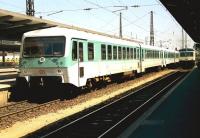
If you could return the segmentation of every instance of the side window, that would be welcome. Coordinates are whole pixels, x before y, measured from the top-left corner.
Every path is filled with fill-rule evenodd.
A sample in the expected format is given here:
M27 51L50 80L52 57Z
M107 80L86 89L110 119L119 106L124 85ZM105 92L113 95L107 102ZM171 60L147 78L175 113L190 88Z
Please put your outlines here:
M83 43L81 42L79 42L79 57L81 63L83 60Z
M113 59L115 59L116 61L117 57L117 47L115 46L113 46Z
M73 41L72 44L72 60L76 61L77 59L77 41Z
M149 50L147 50L147 54L146 58L148 59L150 57L150 53Z
M133 48L131 48L130 51L130 58L133 59Z
M88 43L88 60L94 60L94 44L92 43Z
M126 49L127 48L123 47L123 59L126 59Z
M141 49L141 59L144 59L144 51L145 50Z
M102 60L106 60L106 45L102 44L101 47L101 58Z
M112 46L110 45L107 46L108 56L108 60L111 60L112 58Z
M134 59L136 59L136 48L134 48Z
M122 48L120 47L118 47L118 59L121 60L122 58Z
M131 58L130 57L130 52L128 46L127 48L127 59Z
M138 60L140 55L139 54L139 48L137 48L137 58Z

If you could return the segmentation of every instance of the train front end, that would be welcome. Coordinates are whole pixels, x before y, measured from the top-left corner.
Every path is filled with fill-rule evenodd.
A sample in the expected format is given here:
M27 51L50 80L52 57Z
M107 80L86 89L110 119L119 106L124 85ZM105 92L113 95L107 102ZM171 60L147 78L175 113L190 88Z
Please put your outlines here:
M184 48L179 50L180 54L179 62L181 67L186 68L193 68L195 65L195 53L194 49L188 48Z
M17 83L23 86L27 85L28 87L49 86L54 86L61 83L64 83L68 81L67 68L67 56L66 43L67 43L65 35L57 34L54 30L54 34L51 35L47 30L42 31L38 30L39 31L28 32L30 33L25 33L22 42L22 46L20 50L19 76L17 79Z

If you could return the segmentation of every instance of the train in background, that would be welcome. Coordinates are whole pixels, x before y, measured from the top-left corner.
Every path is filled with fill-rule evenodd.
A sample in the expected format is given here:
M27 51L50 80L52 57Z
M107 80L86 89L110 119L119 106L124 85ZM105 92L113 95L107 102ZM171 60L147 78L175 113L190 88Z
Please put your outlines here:
M183 48L179 50L180 55L179 62L180 66L183 68L193 68L195 66L196 60L196 54L195 49L191 48Z
M194 47L196 54L196 64L199 70L200 68L200 44L199 43L195 43L194 46Z
M15 66L14 67L18 66L19 62L19 57L20 53L18 52L5 52L5 60L3 64L3 55L4 54L0 53L0 66L9 66L7 67L11 66Z
M89 32L71 29L56 27L32 31L24 34L22 40L22 45L20 50L19 75L16 82L16 86L24 87L25 86L31 88L41 86L55 86L61 84L66 87L70 86L82 88L93 88L93 87L104 83L108 80L114 81L119 80L125 76L133 76L133 75L145 72L150 69L155 68L162 68L177 64L179 61L179 52L177 51L154 46L144 45L143 44L131 41Z

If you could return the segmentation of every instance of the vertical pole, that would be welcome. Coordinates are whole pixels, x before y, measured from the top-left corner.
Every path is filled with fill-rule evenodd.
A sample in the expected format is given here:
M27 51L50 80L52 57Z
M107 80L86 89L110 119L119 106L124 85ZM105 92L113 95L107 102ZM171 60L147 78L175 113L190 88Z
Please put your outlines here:
M34 4L34 0L26 0L26 14L30 16L34 16L35 15Z
M119 37L122 38L122 13L120 11L120 21L119 26L120 24L119 29L120 27L119 33Z
M185 48L187 48L187 33L185 31Z
M154 46L154 34L153 21L153 11L151 11L150 14L150 45Z
M182 28L182 48L184 48L184 32Z

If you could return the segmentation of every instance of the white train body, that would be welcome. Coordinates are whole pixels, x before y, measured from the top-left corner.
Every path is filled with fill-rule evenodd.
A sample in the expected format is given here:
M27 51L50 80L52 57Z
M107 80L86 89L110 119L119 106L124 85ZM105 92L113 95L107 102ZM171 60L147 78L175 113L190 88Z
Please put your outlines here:
M145 72L146 69L154 67L165 67L168 65L178 63L178 55L179 55L178 51L152 46L145 45L134 42L105 36L88 32L80 31L64 28L55 27L53 28L45 29L28 32L24 34L22 44L20 55L21 59L19 67L20 71L19 77L26 77L27 82L31 83L31 79L38 78L42 78L45 83L50 78L54 80L58 79L60 83L65 83L72 84L78 87L85 86L90 79L100 80L113 75L120 74L124 74L128 72L132 72L137 73ZM34 52L32 47L43 50L43 54L36 53L36 55L30 54ZM51 44L52 50L51 56L47 55L44 51L48 51ZM40 47L44 46L47 47L46 50ZM52 41L52 44L49 42Z

